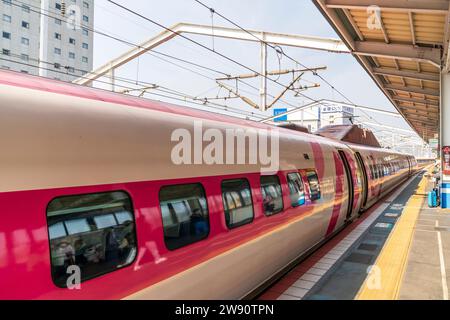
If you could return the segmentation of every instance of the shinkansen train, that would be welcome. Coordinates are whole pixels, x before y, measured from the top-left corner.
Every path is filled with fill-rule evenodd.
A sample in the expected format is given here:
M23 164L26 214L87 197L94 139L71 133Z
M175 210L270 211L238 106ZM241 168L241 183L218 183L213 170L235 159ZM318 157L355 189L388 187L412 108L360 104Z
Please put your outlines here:
M212 113L7 71L0 71L0 281L0 299L240 299L252 296L295 262L300 260L343 228L418 170L414 157L379 148L351 144L283 128L277 128L278 162L276 170L268 171L265 162L250 155L257 144L238 142L226 151L247 152L244 161L221 161L216 153L213 160L195 159L200 153L193 149L200 146L205 154L212 137L226 137L230 130L237 132L273 132L273 126ZM192 135L191 149L179 150L183 135ZM207 139L198 138L195 133L199 123ZM276 143L271 140L267 149Z

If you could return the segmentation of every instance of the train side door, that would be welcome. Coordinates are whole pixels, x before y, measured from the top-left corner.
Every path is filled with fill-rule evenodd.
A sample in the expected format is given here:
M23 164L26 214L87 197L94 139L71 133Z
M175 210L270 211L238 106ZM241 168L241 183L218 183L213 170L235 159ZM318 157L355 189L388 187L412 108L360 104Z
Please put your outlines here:
M409 171L409 175L412 175L412 165L411 160L408 156L406 159L407 159Z
M348 192L349 198L348 202L347 215L347 220L351 218L353 205L354 197L354 188L353 179L350 166L347 158L344 152L345 151L339 150L339 154L344 165L344 167L348 184Z
M355 155L358 162L359 167L362 172L363 182L363 190L362 195L363 199L361 207L364 209L367 203L368 193L368 178L366 169L364 164L363 159L360 153L356 151Z

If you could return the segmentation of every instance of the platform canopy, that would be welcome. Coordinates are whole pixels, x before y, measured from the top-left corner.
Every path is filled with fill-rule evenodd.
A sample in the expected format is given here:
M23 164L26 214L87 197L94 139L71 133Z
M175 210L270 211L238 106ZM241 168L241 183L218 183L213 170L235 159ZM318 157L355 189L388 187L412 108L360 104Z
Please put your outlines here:
M312 0L342 39L351 50L353 54L397 109L416 132L426 141L439 133L440 78L441 68L448 66L449 30L450 17L449 12L450 0Z

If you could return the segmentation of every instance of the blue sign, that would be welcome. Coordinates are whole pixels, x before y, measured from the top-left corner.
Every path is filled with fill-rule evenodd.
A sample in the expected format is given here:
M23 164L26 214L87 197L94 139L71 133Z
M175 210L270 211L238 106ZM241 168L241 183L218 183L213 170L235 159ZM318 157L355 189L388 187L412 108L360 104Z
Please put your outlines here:
M289 110L286 108L277 108L279 109L274 109L274 116L276 116L280 114L286 113ZM288 119L287 115L285 115L274 119L275 122L283 122L288 120Z

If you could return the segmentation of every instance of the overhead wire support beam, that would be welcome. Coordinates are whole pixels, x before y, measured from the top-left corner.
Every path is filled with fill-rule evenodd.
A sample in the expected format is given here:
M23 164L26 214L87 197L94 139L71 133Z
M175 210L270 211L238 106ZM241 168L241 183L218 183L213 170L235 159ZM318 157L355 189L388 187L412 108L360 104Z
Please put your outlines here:
M262 74L260 81L261 81L260 92L260 105L259 107L260 111L265 112L267 109L267 83L268 83L267 79L268 57L267 43L265 41L265 34L263 31L260 46L261 44L261 57L260 55L261 63L261 76Z
M250 34L240 29L221 27L215 26L213 30L210 25L203 25L184 23L179 23L163 31L154 37L136 47L129 50L123 54L73 82L82 85L87 85L117 68L129 62L143 54L182 34L193 34L209 36L213 36L217 38L222 38L249 41L252 42L262 42L259 38L263 32L249 30ZM264 41L271 44L326 51L340 53L350 53L349 49L341 40L318 37L282 34L269 32L264 32Z
M246 97L241 95L235 90L221 83L217 82L218 85L236 96L246 103L248 104L252 107L256 109L260 109L259 108L258 104L257 104L250 99Z
M145 91L151 89L155 89L159 88L159 86L155 84L153 85L140 88L132 89L125 89L120 92L126 94L127 94L131 92L138 91Z
M326 66L322 66L320 67L304 69L279 70L277 71L269 71L265 74L268 76L274 76L300 72L315 72L325 70L328 68ZM259 76L259 74L253 73L249 74L245 74L234 76L217 78L216 80L219 81L233 80L242 79L254 78Z
M237 99L241 97L235 96L226 96L224 97L210 97L198 98L194 98L193 100L207 103L208 101L219 100L228 100Z
M295 93L295 97L296 97L300 96L299 92L302 91L309 90L307 89L319 88L321 85L317 83L316 84L310 85L301 86L297 88L293 87L294 88L290 89L297 93Z
M206 26L194 24L181 23L180 31L184 33L202 35L213 35L216 37L255 42L260 42L262 40L267 43L275 45L296 47L342 53L349 53L348 49L342 41L338 39L325 38L321 37L286 34L262 31L249 30L245 31L235 28L221 27L215 26L213 32L210 26ZM264 34L264 38L261 39L261 34Z
M284 95L288 90L293 89L293 87L297 81L299 81L304 74L303 72L293 79L293 80L274 100L267 108L268 109L269 109L275 105Z

